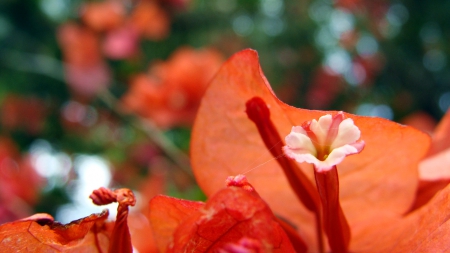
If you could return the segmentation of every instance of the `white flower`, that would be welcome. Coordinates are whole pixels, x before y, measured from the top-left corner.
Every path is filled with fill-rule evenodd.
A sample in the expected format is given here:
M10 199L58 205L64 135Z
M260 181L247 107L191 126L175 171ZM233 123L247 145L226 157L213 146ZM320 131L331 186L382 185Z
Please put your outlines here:
M283 148L284 154L300 163L305 162L313 164L317 172L328 171L334 166L342 162L346 156L361 152L365 145L364 141L358 141L360 138L360 130L354 124L353 120L349 118L344 119L344 113L340 112L334 116L328 115L321 116L318 121L314 120L305 123L301 126L294 126L290 134L285 137L286 144Z

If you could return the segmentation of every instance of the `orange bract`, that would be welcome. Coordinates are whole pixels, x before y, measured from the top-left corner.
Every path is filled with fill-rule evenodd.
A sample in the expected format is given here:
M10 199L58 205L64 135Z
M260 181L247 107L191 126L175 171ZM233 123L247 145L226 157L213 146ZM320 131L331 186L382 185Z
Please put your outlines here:
M318 118L327 113L336 112L314 111L295 108L285 104L276 98L259 66L257 53L252 50L244 50L234 55L225 63L208 88L201 105L193 128L191 150L193 169L198 182L206 194L210 196L219 190L221 181L228 176L243 173L250 169L271 159L270 153L265 147L255 125L245 115L245 103L253 97L260 96L269 107L272 120L281 136L286 136L294 125L301 125L303 122ZM340 186L340 201L351 228L352 238L349 251L357 251L361 247L359 243L373 227L373 221L381 223L401 218L413 202L418 182L417 164L427 151L430 141L427 135L410 127L403 126L381 118L363 117L345 113L345 117L352 118L355 124L361 131L361 139L367 142L364 151L357 155L346 158L338 167ZM275 213L298 225L300 234L310 246L310 250L314 252L316 247L312 214L305 209L297 200L277 162L271 161L247 174L249 180L267 202ZM301 164L302 170L312 178L312 169L309 165Z
M104 212L100 214L94 214L84 218L65 225L60 224L48 219L43 219L21 220L4 224L0 226L0 252L107 252L109 241L109 233L105 225L105 221L108 216L108 212Z
M169 243L173 241L173 235L175 231L182 222L192 215L199 213L199 209L204 206L204 203L178 199L160 195L153 198L150 202L149 220L154 233L157 246L160 252L166 252Z

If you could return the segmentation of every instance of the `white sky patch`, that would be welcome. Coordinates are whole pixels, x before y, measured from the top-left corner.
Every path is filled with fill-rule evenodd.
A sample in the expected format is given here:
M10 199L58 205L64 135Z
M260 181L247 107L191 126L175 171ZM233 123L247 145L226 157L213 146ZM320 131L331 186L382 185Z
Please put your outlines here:
M329 23L330 28L331 32L336 38L340 38L343 33L353 30L354 26L354 18L352 14L342 9L336 9L332 11Z
M63 206L57 211L57 220L64 223L85 217L93 213L98 213L105 209L109 209L110 214L109 218L114 219L117 212L117 203L115 203L103 206L95 206L89 196L94 190L103 187L108 187L111 180L110 166L106 160L99 156L93 155L78 155L74 160L74 169L78 176L77 180L72 181L73 185L72 191L68 193L71 197L73 202Z
M254 28L254 23L250 16L245 14L242 14L233 19L232 24L233 29L235 33L241 36L245 36L249 35L253 32Z
M378 52L379 45L375 38L372 35L368 34L363 34L358 41L356 47L358 54L364 57L372 56L373 55Z
M340 74L344 74L345 73L350 69L352 64L351 62L351 58L348 52L344 50L339 48L339 49L332 50L326 53L325 58L325 65L335 72Z
M29 150L33 167L37 172L40 175L48 180L48 189L52 188L56 185L61 185L67 182L69 173L73 164L69 155L63 152L56 151L49 142L45 140L39 139L32 143Z
M308 10L309 17L313 20L317 22L324 22L328 20L333 10L333 8L328 1L313 1Z
M70 12L69 3L67 0L41 0L40 3L40 7L43 13L45 14L51 19L55 21L60 21L64 20L68 16Z
M261 11L266 15L272 17L277 17L281 15L284 9L284 2L281 0L261 0Z
M270 36L274 36L278 35L283 31L284 27L284 22L279 18L275 18L265 18L262 23L262 27L264 32L268 35Z

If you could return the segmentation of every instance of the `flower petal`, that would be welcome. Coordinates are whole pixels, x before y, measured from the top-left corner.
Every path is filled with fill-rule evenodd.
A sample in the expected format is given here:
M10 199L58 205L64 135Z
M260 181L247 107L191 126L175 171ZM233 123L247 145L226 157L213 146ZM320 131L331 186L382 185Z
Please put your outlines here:
M319 143L316 143L316 145L322 145L325 143L328 132L330 127L332 123L332 116L328 114L319 118L318 122L315 119L311 121L310 129L314 132L318 139Z
M287 146L284 146L283 149L285 155L299 163L303 163L304 162L314 164L318 164L322 161L319 160L312 154L306 150L302 149L292 149Z
M346 156L357 153L362 150L358 151L357 147L356 147L352 145L345 145L338 148L333 149L331 153L328 156L325 161L319 161L318 163L314 163L317 171L318 172L326 171L330 169L334 166L342 162Z
M302 153L305 152L309 153L315 156L317 152L310 138L304 134L296 132L293 130L290 134L285 137L286 144L288 148L293 150L293 152L297 152L298 151Z
M360 137L361 133L358 127L354 125L354 121L350 118L346 118L348 119L343 120L339 126L339 130L335 140L333 142L330 148L332 150L347 144L351 144L357 141Z

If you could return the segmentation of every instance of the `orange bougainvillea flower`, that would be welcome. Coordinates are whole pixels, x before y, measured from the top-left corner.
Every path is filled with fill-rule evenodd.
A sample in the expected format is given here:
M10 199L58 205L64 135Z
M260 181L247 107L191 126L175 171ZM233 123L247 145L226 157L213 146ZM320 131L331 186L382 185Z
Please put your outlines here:
M81 18L85 24L94 30L101 32L111 30L116 28L120 26L124 21L126 12L124 4L120 1L110 0L109 1L97 2L86 2L82 5L80 14Z
M169 34L170 26L170 20L168 15L164 9L157 3L157 1L149 0L151 1L140 1L133 11L130 18L130 22L134 28L138 31L139 34L148 39L153 40L160 40L165 38Z
M150 68L148 73L139 75L133 78L131 82L130 88L123 98L124 103L129 110L142 116L151 119L159 126L165 128L182 125L191 125L207 85L222 63L222 56L217 51L210 49L195 50L190 48L180 48L165 62L160 62L153 64Z
M246 181L245 176L237 176L238 180L228 179L228 187L217 192L206 203L181 200L164 196L158 196L150 201L150 219L161 252L281 252L295 252L288 237L267 205L259 196L251 185ZM303 243L303 247L295 248L299 253L307 251Z
M58 41L63 54L63 58L65 65L65 78L67 83L74 93L84 98L90 98L109 85L110 79L109 69L102 57L98 37L94 32L84 27L71 23L66 23L59 27L57 34Z
M314 184L314 167L305 163L293 165L283 157L281 147L285 144L275 141L269 149L266 144L288 135L293 126L298 126L327 114L336 115L338 112L313 111L295 108L285 104L276 98L259 66L257 53L252 50L244 50L231 57L223 66L211 83L202 101L193 129L191 147L191 154L194 173L199 184L206 194L211 196L219 190L220 182L225 176L240 174L248 171L247 176L262 197L277 215L295 224L301 237L307 241L309 252L318 252L318 239L314 205L305 208L304 199L296 186L292 186L292 181L307 184ZM379 252L372 242L386 243L386 248L393 247L394 240L378 241L386 232L388 227L398 232L395 226L408 223L404 217L414 201L419 180L418 175L418 164L427 151L430 143L429 137L416 129L398 124L382 118L360 116L343 113L344 118L351 119L360 131L360 139L365 141L364 152L346 157L337 167L339 203L348 222L351 235L348 250L352 252ZM246 114L246 103L255 97L259 97L270 111L270 119L266 119L263 126L251 121ZM276 131L268 130L261 131L268 123L272 124ZM299 177L300 172L306 175L309 183ZM310 195L314 204L318 196ZM420 230L420 224L416 224L416 228ZM291 175L283 171L292 171ZM409 215L418 215L417 211ZM306 191L311 187L305 186Z

